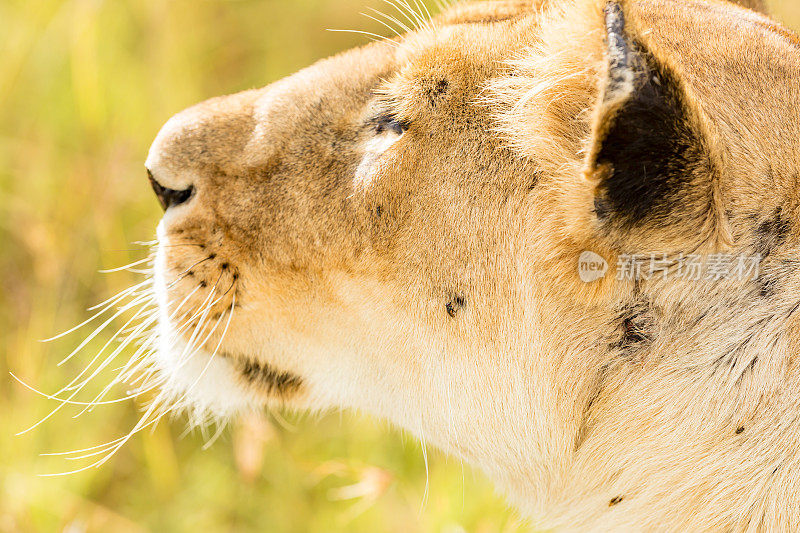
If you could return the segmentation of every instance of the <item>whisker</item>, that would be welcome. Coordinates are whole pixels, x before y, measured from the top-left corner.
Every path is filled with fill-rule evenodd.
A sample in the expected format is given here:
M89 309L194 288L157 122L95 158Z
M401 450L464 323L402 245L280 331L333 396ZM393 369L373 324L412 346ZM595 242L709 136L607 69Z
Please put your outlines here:
M117 272L127 270L131 267L135 266L151 261L153 257L148 257L143 259L133 262L123 266L110 269L99 270L98 272L104 274Z
M419 13L420 18L424 19L423 27L428 30L432 29L432 17L430 12L425 4L419 0L413 0L414 4L416 5Z
M408 22L409 26L409 32L417 31L415 30L418 29L418 23L414 18L410 17L408 13L396 4L395 5L394 0L381 0L386 4L398 12L398 14Z
M399 47L399 44L388 39L384 36L369 32L359 30L333 29L329 28L325 31L337 32L350 33L361 34L372 38L371 40L384 42L394 47Z
M409 21L415 29L422 29L426 27L426 21L404 0L383 0L391 5Z
M421 513L426 505L429 494L430 475L429 464L426 442L424 435L424 433L421 429L421 447L424 463L426 476L426 480L422 499L421 503L420 512Z
M127 442L137 433L143 429L158 422L160 419L160 416L148 422L144 422L155 412L159 405L160 396L150 406L134 427L124 436L99 446L87 449L95 451L81 455L75 456L73 452L68 452L57 454L49 454L65 456L69 460L79 460L98 455L105 454L102 458L89 465L73 471L56 474L43 474L43 476L50 476L67 475L84 471L91 468L100 466L106 462Z
M227 425L226 421L221 422L217 421L217 431L212 435L211 439L206 441L202 447L202 450L207 450L216 442L223 432Z
M108 366L112 360L124 350L130 342L130 336L111 354L107 358L98 368L93 375L88 377L81 386L79 386L77 390L81 390L94 376ZM114 384L114 379L109 385L108 385L95 397L95 401L97 400L106 394ZM141 324L140 328L144 329L144 328L149 327L152 322L155 318ZM72 418L77 418L89 408L87 407L82 410Z
M177 314L183 306L197 291L201 289L200 285L197 285L181 302L175 310L170 314L168 318L170 321L174 319L177 315Z
M204 246L203 244L195 243L178 243L164 244L162 243L157 246L163 248L172 248L186 246L190 246L203 248Z
M101 306L105 306L102 310L92 316L74 327L55 336L43 340L40 342L50 342L74 332L103 314L116 303L137 289L150 282L150 279L121 291L114 296L95 306L88 308L90 312Z
M291 423L278 411L274 409L270 408L269 411L271 415L280 426L284 429L288 431L293 433L298 430L297 426Z
M136 305L141 303L146 300L145 295L136 298L132 301L121 308L97 328L86 338L67 356L56 365L60 367L73 357L81 350L118 317Z
M129 319L126 322L103 346L86 366L66 387L62 388L60 392L70 389L78 379L85 374L90 367L99 359L101 355L118 337L119 333L137 319L143 311L147 309L149 303L144 305ZM158 318L156 317L152 316L144 320L144 323L151 323ZM120 350L120 347L124 348L128 343L127 340L122 342L120 346L116 350ZM58 366L60 366L75 354L73 353L62 361ZM141 323L140 325L136 327L141 327Z
M399 36L400 32L395 28L390 25L386 22L375 17L367 13L362 12L361 15L370 19L380 24L391 31L394 35Z
M86 402L74 401L65 399L45 393L35 388L17 376L13 372L9 372L9 375L21 385L36 394L48 399L59 401L71 405L83 406L102 405L117 403L124 401L127 401L131 398L127 396L126 397L113 400L98 402Z
M201 304L198 311L185 322L185 324L189 324L202 313L206 312L206 305L214 306L224 295L224 294L212 303L208 304L208 302L212 296L213 296L217 286L222 277L222 273L221 273L214 285L211 288L207 297Z
M58 412L81 391L84 386L101 371L109 363L112 356L108 356L110 357L102 364L79 386L69 395L66 401L62 401L44 417L27 429L16 434L18 436L29 432L39 426ZM71 382L70 387L82 375L86 372L86 368L81 374ZM63 388L57 394L71 389ZM99 357L97 355L89 366ZM115 357L118 351L111 355Z
M393 16L371 7L366 9L370 11L397 25L403 30L407 33L411 33L412 31L407 25Z
M60 456L71 461L91 459L91 464L66 472L41 475L47 476L68 475L103 465L135 435L148 428L153 428L166 416L189 408L192 423L200 426L205 440L204 448L211 446L222 434L227 424L216 419L216 428L210 438L206 430L206 423L214 422L210 408L190 401L191 396L217 357L221 346L230 329L236 305L236 292L230 299L230 306L210 319L213 310L237 285L235 278L222 293L220 285L225 273L221 272L198 306L185 310L188 304L206 284L199 284L183 297L175 309L169 309L175 302L164 304L166 308L158 308L152 277L123 290L89 310L98 312L79 325L48 340L54 340L75 331L108 313L99 325L68 355L57 364L61 367L95 339L123 314L132 313L81 371L68 384L55 394L48 394L35 388L12 373L13 378L26 388L43 397L58 402L57 406L35 424L19 434L28 432L42 424L66 405L81 407L75 418L97 406L123 402L154 390L160 390L133 427L122 436L99 445L72 451L41 454L48 456ZM215 338L215 346L192 383L178 391L162 386L170 380L153 358L163 343L176 343L184 334L188 336L175 360L179 368L194 358ZM75 399L98 374L110 367L114 367L114 377L88 402ZM152 275L152 269L135 267L154 261L152 255L124 266L101 271L107 273L123 271ZM115 386L124 383L131 385L123 398L105 399ZM185 278L192 269L211 258L206 257L197 261L178 275L166 288L170 288ZM201 246L193 243L162 244L152 241L133 244L144 246ZM161 318L178 323L168 331L154 327ZM120 354L132 346L136 348L123 364L113 364ZM399 23L387 15L382 25L392 29L387 21Z
M185 365L194 353L194 348L197 338L202 335L206 327L205 321L212 306L209 305L210 299L214 294L215 286L200 306L201 314L197 325L192 332L183 350L177 359L178 363L176 368L180 369ZM195 317L191 317L182 327L182 328L192 323ZM192 355L187 356L188 353Z
M174 280L169 284L166 287L167 290L173 287L177 283L181 280L194 268L206 261L208 261L212 258L206 257L198 261L187 268Z
M115 295L102 302L91 307L87 308L87 311L91 311L105 305L113 300L116 300L118 296L131 291L135 292L142 290L142 288L152 284L152 280L148 279L120 291Z
M68 456L105 448L106 449L115 444L124 438L124 436L122 436L102 444L96 445L90 447L68 451L62 452L53 452L41 453L38 455L46 457Z

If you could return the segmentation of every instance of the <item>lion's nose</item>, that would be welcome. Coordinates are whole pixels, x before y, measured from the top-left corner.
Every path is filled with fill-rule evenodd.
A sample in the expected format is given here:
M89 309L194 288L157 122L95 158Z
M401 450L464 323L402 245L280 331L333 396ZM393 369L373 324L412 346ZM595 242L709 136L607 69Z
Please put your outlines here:
M149 169L148 168L147 172L150 183L162 207L165 211L169 208L182 204L190 199L194 191L194 187L191 186L183 190L175 190L164 187L156 181Z

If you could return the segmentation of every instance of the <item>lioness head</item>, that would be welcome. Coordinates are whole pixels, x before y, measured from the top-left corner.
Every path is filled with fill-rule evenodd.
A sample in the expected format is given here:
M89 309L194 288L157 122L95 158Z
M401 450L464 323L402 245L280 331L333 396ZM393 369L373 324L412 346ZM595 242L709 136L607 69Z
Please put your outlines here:
M800 285L797 230L800 162L800 39L756 11L722 1L633 0L507 1L458 4L407 34L339 54L264 88L213 99L181 112L166 123L151 148L145 167L166 214L159 225L154 281L159 303L159 346L153 362L172 401L201 413L223 416L271 403L309 409L354 408L385 418L485 470L539 526L590 529L600 527L719 529L800 526L797 499L800 468L800 377L795 362Z

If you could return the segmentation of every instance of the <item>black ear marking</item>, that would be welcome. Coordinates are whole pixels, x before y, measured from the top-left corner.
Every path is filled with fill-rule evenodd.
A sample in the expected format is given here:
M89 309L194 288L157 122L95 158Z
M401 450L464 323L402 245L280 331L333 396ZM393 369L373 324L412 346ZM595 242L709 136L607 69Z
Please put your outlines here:
M689 216L707 214L710 186L699 181L711 173L711 164L702 130L679 76L652 53L636 38L626 22L625 13L620 3L613 1L605 6L607 72L595 118L584 175L596 185L594 207L597 217L622 229L629 229L647 220L665 221L677 211Z
M604 96L605 100L629 93L633 75L633 69L631 63L631 50L625 35L625 20L622 8L617 2L609 2L604 9L605 21L607 36L607 47L609 66L608 72L609 76Z

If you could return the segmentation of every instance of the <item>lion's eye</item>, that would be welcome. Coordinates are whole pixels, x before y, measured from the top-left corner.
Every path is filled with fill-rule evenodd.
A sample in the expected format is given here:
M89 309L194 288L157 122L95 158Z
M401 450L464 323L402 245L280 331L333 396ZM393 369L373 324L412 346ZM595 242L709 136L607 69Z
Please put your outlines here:
M408 128L408 123L398 119L392 115L386 114L372 120L370 124L374 136L368 139L364 145L364 155L356 170L355 177L355 186L360 187L365 187L371 182L382 155L396 142L400 139Z
M389 133L400 136L408 129L408 123L400 120L394 116L389 114L378 117L374 122L374 130L376 134Z

